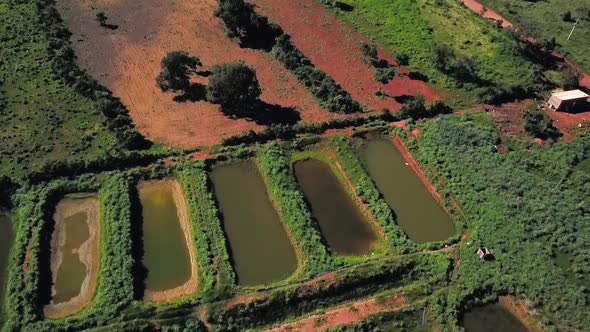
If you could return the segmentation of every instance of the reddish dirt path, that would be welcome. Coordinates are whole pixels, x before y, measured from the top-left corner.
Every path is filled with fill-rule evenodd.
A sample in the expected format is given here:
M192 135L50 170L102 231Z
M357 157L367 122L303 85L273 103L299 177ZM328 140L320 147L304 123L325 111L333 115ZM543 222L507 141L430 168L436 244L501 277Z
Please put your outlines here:
M58 7L69 29L73 33L72 42L80 64L94 77L114 92L129 109L132 118L139 130L150 139L177 147L186 147L215 144L222 138L241 133L247 129L260 130L263 126L241 119L231 119L218 112L218 106L202 101L180 103L173 101L173 94L161 94L154 81L159 71L160 61L167 52L181 49L200 57L206 68L219 63L241 60L256 69L263 91L261 99L269 103L283 106L301 108L301 120L311 122L328 120L337 116L320 108L312 96L297 80L293 75L267 53L248 49L240 49L236 42L229 40L222 31L219 21L212 14L217 5L217 0L183 1L151 0L138 1L126 0L58 0ZM100 28L94 16L102 9L110 19L106 23L119 25L119 29Z
M292 38L293 43L313 62L316 67L326 72L358 101L374 110L381 111L384 107L396 111L401 105L392 98L407 95L415 95L421 92L427 100L437 99L437 95L422 81L413 80L406 76L398 76L386 85L379 83L373 79L373 68L364 62L360 46L366 39L331 14L314 0L251 0L263 15L268 16L270 20L278 23ZM379 55L386 60L394 64L394 60L379 49ZM390 96L383 99L377 98L374 93L380 90ZM403 67L399 72L408 73Z
M340 325L348 325L374 314L385 311L390 311L402 308L406 305L406 300L404 294L396 294L379 301L373 298L361 300L326 311L324 314L316 314L294 322L285 324L265 331L269 332L294 331L320 331Z
M462 0L466 7L485 18L497 21L502 21L502 26L505 28L512 28L513 24L509 21L500 15L492 9L483 5L475 0ZM571 66L577 69L582 75L580 81L580 85L590 90L590 75L582 71L580 67L569 61L559 54L553 51L553 55L563 60ZM529 37L529 41L535 41L535 37Z
M572 114L572 113L553 111L555 110L548 108L545 108L545 112L548 116L554 120L553 125L564 135L559 139L562 141L569 141L575 138L570 131L574 130L580 126L587 128L590 126L590 111L580 113Z

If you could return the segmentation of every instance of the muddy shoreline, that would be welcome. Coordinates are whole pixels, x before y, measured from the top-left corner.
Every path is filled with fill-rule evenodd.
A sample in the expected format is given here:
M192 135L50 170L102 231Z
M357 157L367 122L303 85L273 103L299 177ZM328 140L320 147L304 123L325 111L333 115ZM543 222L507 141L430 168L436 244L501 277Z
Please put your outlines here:
M59 318L79 312L91 302L97 282L98 275L99 255L99 237L100 231L98 199L94 197L78 199L65 198L60 201L56 207L53 217L55 222L55 226L51 241L51 256L50 265L53 285L51 291L53 297L56 293L55 285L57 278L57 274L62 263L63 257L62 247L65 243L67 237L65 219L80 212L85 212L87 215L87 223L89 231L89 238L78 248L78 253L80 260L86 267L86 275L78 295L66 302L60 303L53 303L53 299L43 310L46 318Z
M189 253L191 268L191 275L188 281L177 287L163 291L154 291L146 288L144 295L144 300L154 302L163 302L170 301L177 298L193 295L196 291L198 286L198 273L195 249L193 243L192 234L186 201L182 188L177 180L169 179L164 180L148 181L141 181L137 186L137 190L154 186L167 186L172 189L173 198L177 208L178 217L184 236L186 245Z

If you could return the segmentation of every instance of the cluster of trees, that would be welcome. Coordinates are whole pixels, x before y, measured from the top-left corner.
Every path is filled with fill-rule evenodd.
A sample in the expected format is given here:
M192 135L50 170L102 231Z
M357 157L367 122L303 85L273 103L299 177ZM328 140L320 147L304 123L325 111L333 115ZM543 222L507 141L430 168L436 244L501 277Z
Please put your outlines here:
M553 126L553 122L549 117L543 110L539 109L535 106L525 109L524 114L524 127L527 133L534 137L537 137L543 139L549 139L556 140L561 134L558 129Z
M255 70L241 62L220 64L212 67L210 71L204 72L200 70L202 65L200 59L183 51L174 51L167 54L161 62L161 71L156 80L158 87L164 92L170 91L179 92L190 95L195 93L195 87L200 85L191 82L192 75L207 75L209 80L205 90L204 96L207 101L220 105L223 112L232 116L245 117L251 115L260 103L261 88L256 76ZM192 96L198 98L203 97Z
M35 0L35 2L40 20L47 34L48 53L52 61L55 75L71 86L81 95L94 101L98 112L102 115L103 124L113 134L115 141L114 146L123 149L146 149L150 144L136 129L129 115L128 111L118 98L114 97L111 92L92 78L76 64L74 52L69 39L71 34L66 28L56 8L53 0Z
M242 47L257 48L269 50L274 45L274 39L283 33L280 27L269 22L267 18L256 13L253 5L241 0L219 0L219 5L214 14L222 20L226 34L231 38L237 38Z
M216 15L221 18L228 36L238 38L243 46L254 47L258 44L264 45L263 49L270 50L271 54L285 65L310 91L318 100L320 105L332 112L341 113L354 113L362 111L361 107L346 91L324 72L315 68L309 59L304 56L290 41L290 37L277 26L268 22L267 18L256 13L253 6L241 0L220 0Z
M342 137L330 137L329 144L338 161L348 176L354 187L355 193L364 203L384 231L388 242L393 249L398 253L406 254L417 250L416 244L411 241L396 222L394 214L389 206L385 201L359 159L352 146Z
M271 199L280 207L279 212L281 219L286 225L298 244L298 248L304 257L304 264L303 268L307 275L316 275L326 271L332 266L332 260L326 248L322 242L321 234L307 206L305 198L299 189L289 160L281 146L275 143L259 147L257 151L257 164L264 179L269 193L273 193Z
M587 200L590 189L590 176L577 170L577 165L590 157L590 139L585 137L563 144L557 144L545 149L531 148L528 142L505 142L506 153L498 154L494 148L498 139L492 118L488 114L477 112L420 123L420 143L413 152L420 164L433 164L471 224L469 241L461 245L461 272L447 293L434 302L433 311L441 324L457 321L466 306L478 304L496 294L507 293L526 296L542 312L550 312L553 320L564 326L584 330L590 328L589 306L590 300L587 290L576 280L569 279L564 271L556 264L554 251L558 249L567 252L574 270L588 273L588 245L590 241L590 228L587 222L590 211ZM487 246L494 251L495 261L483 262L474 254L478 246ZM552 324L547 318L542 323Z
M374 67L374 79L379 82L386 84L395 77L396 71L394 66L387 61L383 59L379 59L377 49L375 45L365 43L361 43L361 50L365 56L367 63Z

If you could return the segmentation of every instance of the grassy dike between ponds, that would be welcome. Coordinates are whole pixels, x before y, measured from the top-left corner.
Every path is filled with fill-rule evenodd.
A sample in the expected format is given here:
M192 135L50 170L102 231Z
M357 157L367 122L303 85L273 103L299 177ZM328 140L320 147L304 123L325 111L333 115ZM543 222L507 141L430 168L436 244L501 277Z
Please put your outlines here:
M258 147L256 162L266 186L272 203L277 211L281 220L286 226L288 234L297 253L300 268L309 276L318 274L327 271L332 265L331 257L322 242L321 233L313 221L312 216L307 207L304 196L299 189L289 161L282 147L274 142L263 146Z
M207 297L214 297L222 296L232 291L235 284L235 275L231 265L225 236L221 227L220 213L215 203L210 182L206 171L202 166L188 165L181 168L177 173L177 177L181 184L185 194L187 208L191 226L192 235L195 243L200 293Z
M350 197L363 214L374 231L379 235L374 252L380 252L392 250L399 253L407 253L414 252L417 248L414 243L410 241L402 230L396 225L391 209L382 199L374 184L362 166L352 147L341 138L328 138L328 141L308 150L297 152L292 155L292 162L312 158L326 163L330 168Z
M328 144L334 154L337 161L347 175L350 181L354 187L355 195L360 198L363 203L368 209L383 231L387 240L394 250L400 253L409 253L415 251L418 247L407 236L397 223L390 207L384 200L373 181L370 177L352 146L348 143L344 137L329 137Z

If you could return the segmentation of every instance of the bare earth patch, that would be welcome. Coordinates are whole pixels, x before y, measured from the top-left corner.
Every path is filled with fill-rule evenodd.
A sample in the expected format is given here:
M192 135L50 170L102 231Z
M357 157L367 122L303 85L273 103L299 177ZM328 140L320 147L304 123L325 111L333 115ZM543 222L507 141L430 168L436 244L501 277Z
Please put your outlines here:
M89 198L75 199L65 198L58 203L53 218L55 221L55 226L51 242L51 249L52 251L50 264L52 275L54 285L55 285L59 269L63 259L63 253L60 248L65 244L67 238L65 219L81 212L87 213L87 223L89 230L89 235L88 240L81 245L78 250L78 254L81 262L86 266L86 275L78 295L66 302L56 304L52 302L44 307L44 316L50 318L58 318L73 314L78 312L91 302L97 282L99 259L99 221L98 200L95 196ZM56 294L55 286L52 286L52 297Z
M315 314L294 322L289 323L267 330L269 332L294 331L322 331L328 328L343 325L348 325L356 322L369 316L380 312L396 310L402 308L406 305L406 300L404 294L396 294L379 300L374 298L361 300L354 302L329 310L322 314Z
M220 21L212 15L217 5L217 0L182 1L154 0L133 1L129 0L58 0L58 8L69 29L73 34L71 38L75 52L82 67L123 101L139 131L152 140L176 147L189 147L216 144L223 138L241 133L248 130L260 130L265 127L245 119L231 119L220 112L218 106L204 101L175 102L171 93L164 94L156 86L155 79L160 70L160 61L169 51L182 50L200 57L206 69L218 63L242 61L255 69L263 91L261 97L264 102L285 107L300 109L301 121L314 122L340 117L320 108L311 94L298 82L296 78L267 52L240 48L237 42L228 39L222 30ZM118 25L117 29L101 28L94 17L100 11L104 11L108 18L107 24Z
M192 234L185 197L179 182L171 179L166 180L150 181L140 182L137 187L139 189L151 186L169 186L172 190L173 198L177 208L179 222L185 238L185 243L189 252L191 268L191 276L187 282L175 288L163 291L154 291L146 289L144 293L144 300L154 302L163 302L170 301L177 298L193 295L196 291L198 286L198 273L196 256L191 233Z
M527 307L526 303L522 300L516 298L512 296L500 296L499 301L500 305L512 313L529 331L534 332L539 332L544 331L538 324Z

